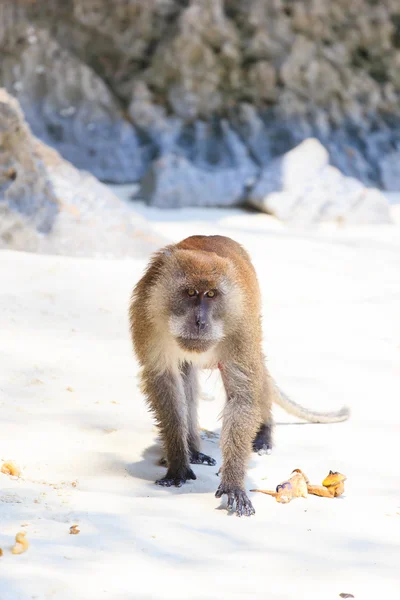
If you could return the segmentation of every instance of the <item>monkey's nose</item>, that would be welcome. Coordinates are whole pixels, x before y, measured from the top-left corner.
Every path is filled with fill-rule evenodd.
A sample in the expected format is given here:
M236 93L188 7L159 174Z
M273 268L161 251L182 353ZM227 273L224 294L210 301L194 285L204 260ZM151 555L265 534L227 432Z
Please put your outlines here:
M196 324L199 330L200 331L205 329L207 325L205 321L200 317L197 317L196 320Z

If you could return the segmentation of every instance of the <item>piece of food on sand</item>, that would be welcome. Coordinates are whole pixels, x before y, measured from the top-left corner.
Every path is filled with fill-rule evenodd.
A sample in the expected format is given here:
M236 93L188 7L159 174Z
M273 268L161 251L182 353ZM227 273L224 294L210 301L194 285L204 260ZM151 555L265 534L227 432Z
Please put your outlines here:
M330 471L327 477L323 481L321 486L308 485L308 491L310 494L317 495L323 497L327 497L332 498L337 497L342 495L344 491L344 483L347 478L342 474L338 472L334 472Z
M21 471L17 464L13 461L4 461L0 469L3 474L5 474L16 477L20 477L21 473Z
M79 529L78 525L75 524L70 527L69 533L73 535L76 535L80 533L80 529Z
M260 492L275 497L276 501L280 503L289 503L294 498L302 497L307 498L307 480L303 473L298 468L292 472L292 473L290 478L282 482L276 487L276 491L263 490L259 489L254 489L249 491Z
M12 547L11 552L14 554L21 554L27 550L29 546L29 542L26 538L26 532L18 532L15 539L16 541L15 545Z
M306 498L310 494L322 497L333 498L342 495L344 491L344 483L347 478L342 474L338 472L329 471L328 476L323 480L322 485L311 485L306 475L299 469L295 469L292 473L290 478L277 486L275 491L270 490L254 489L249 491L258 492L275 497L276 501L280 503L289 503L293 498L302 497Z

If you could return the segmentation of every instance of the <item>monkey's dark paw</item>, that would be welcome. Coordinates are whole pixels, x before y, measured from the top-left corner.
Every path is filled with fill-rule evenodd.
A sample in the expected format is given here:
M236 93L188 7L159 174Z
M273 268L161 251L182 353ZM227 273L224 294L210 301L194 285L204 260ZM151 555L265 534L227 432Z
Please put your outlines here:
M236 503L236 512L237 516L241 517L242 515L249 516L256 514L251 502L244 491L238 488L234 488L220 484L215 495L217 498L221 498L223 494L227 494L228 498L227 508L231 513L234 509L234 503Z
M252 445L253 451L261 455L271 454L272 449L272 425L262 424L254 440Z
M186 480L180 479L173 479L165 477L165 478L160 479L155 481L156 485L167 487L175 486L176 487L181 487Z
M191 454L190 459L190 463L193 464L203 464L211 466L215 466L217 461L213 458L200 452L194 451Z
M253 451L260 455L260 456L267 455L271 454L272 450L272 448L270 445L266 444L260 445L256 445L254 442L253 445Z
M182 472L176 473L168 471L165 477L156 481L155 484L165 487L172 487L170 486L181 487L188 479L196 480L196 476L190 467L188 467Z

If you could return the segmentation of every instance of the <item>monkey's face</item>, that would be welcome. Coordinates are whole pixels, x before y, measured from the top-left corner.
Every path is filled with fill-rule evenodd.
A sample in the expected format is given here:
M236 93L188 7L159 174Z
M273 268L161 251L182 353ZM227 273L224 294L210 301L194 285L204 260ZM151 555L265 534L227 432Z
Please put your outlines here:
M176 249L162 255L163 263L158 272L159 276L151 290L147 311L152 321L157 323L157 328L164 348L168 343L165 334L174 338L181 350L194 353L203 353L211 350L229 334L243 312L243 298L240 288L237 284L235 267L226 259L211 252L202 252Z
M226 310L226 302L224 290L218 287L214 281L199 281L183 285L178 285L171 298L170 305L169 329L181 348L188 351L204 352L210 349L222 339L224 334L223 316Z

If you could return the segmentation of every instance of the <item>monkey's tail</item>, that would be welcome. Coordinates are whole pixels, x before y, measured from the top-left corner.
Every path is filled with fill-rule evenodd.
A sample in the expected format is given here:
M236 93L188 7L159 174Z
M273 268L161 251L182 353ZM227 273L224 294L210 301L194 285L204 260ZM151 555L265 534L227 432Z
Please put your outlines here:
M274 392L274 402L277 404L287 412L292 415L312 423L332 423L346 421L350 415L350 410L347 406L343 406L339 411L321 412L311 410L297 403L290 398L273 382Z

